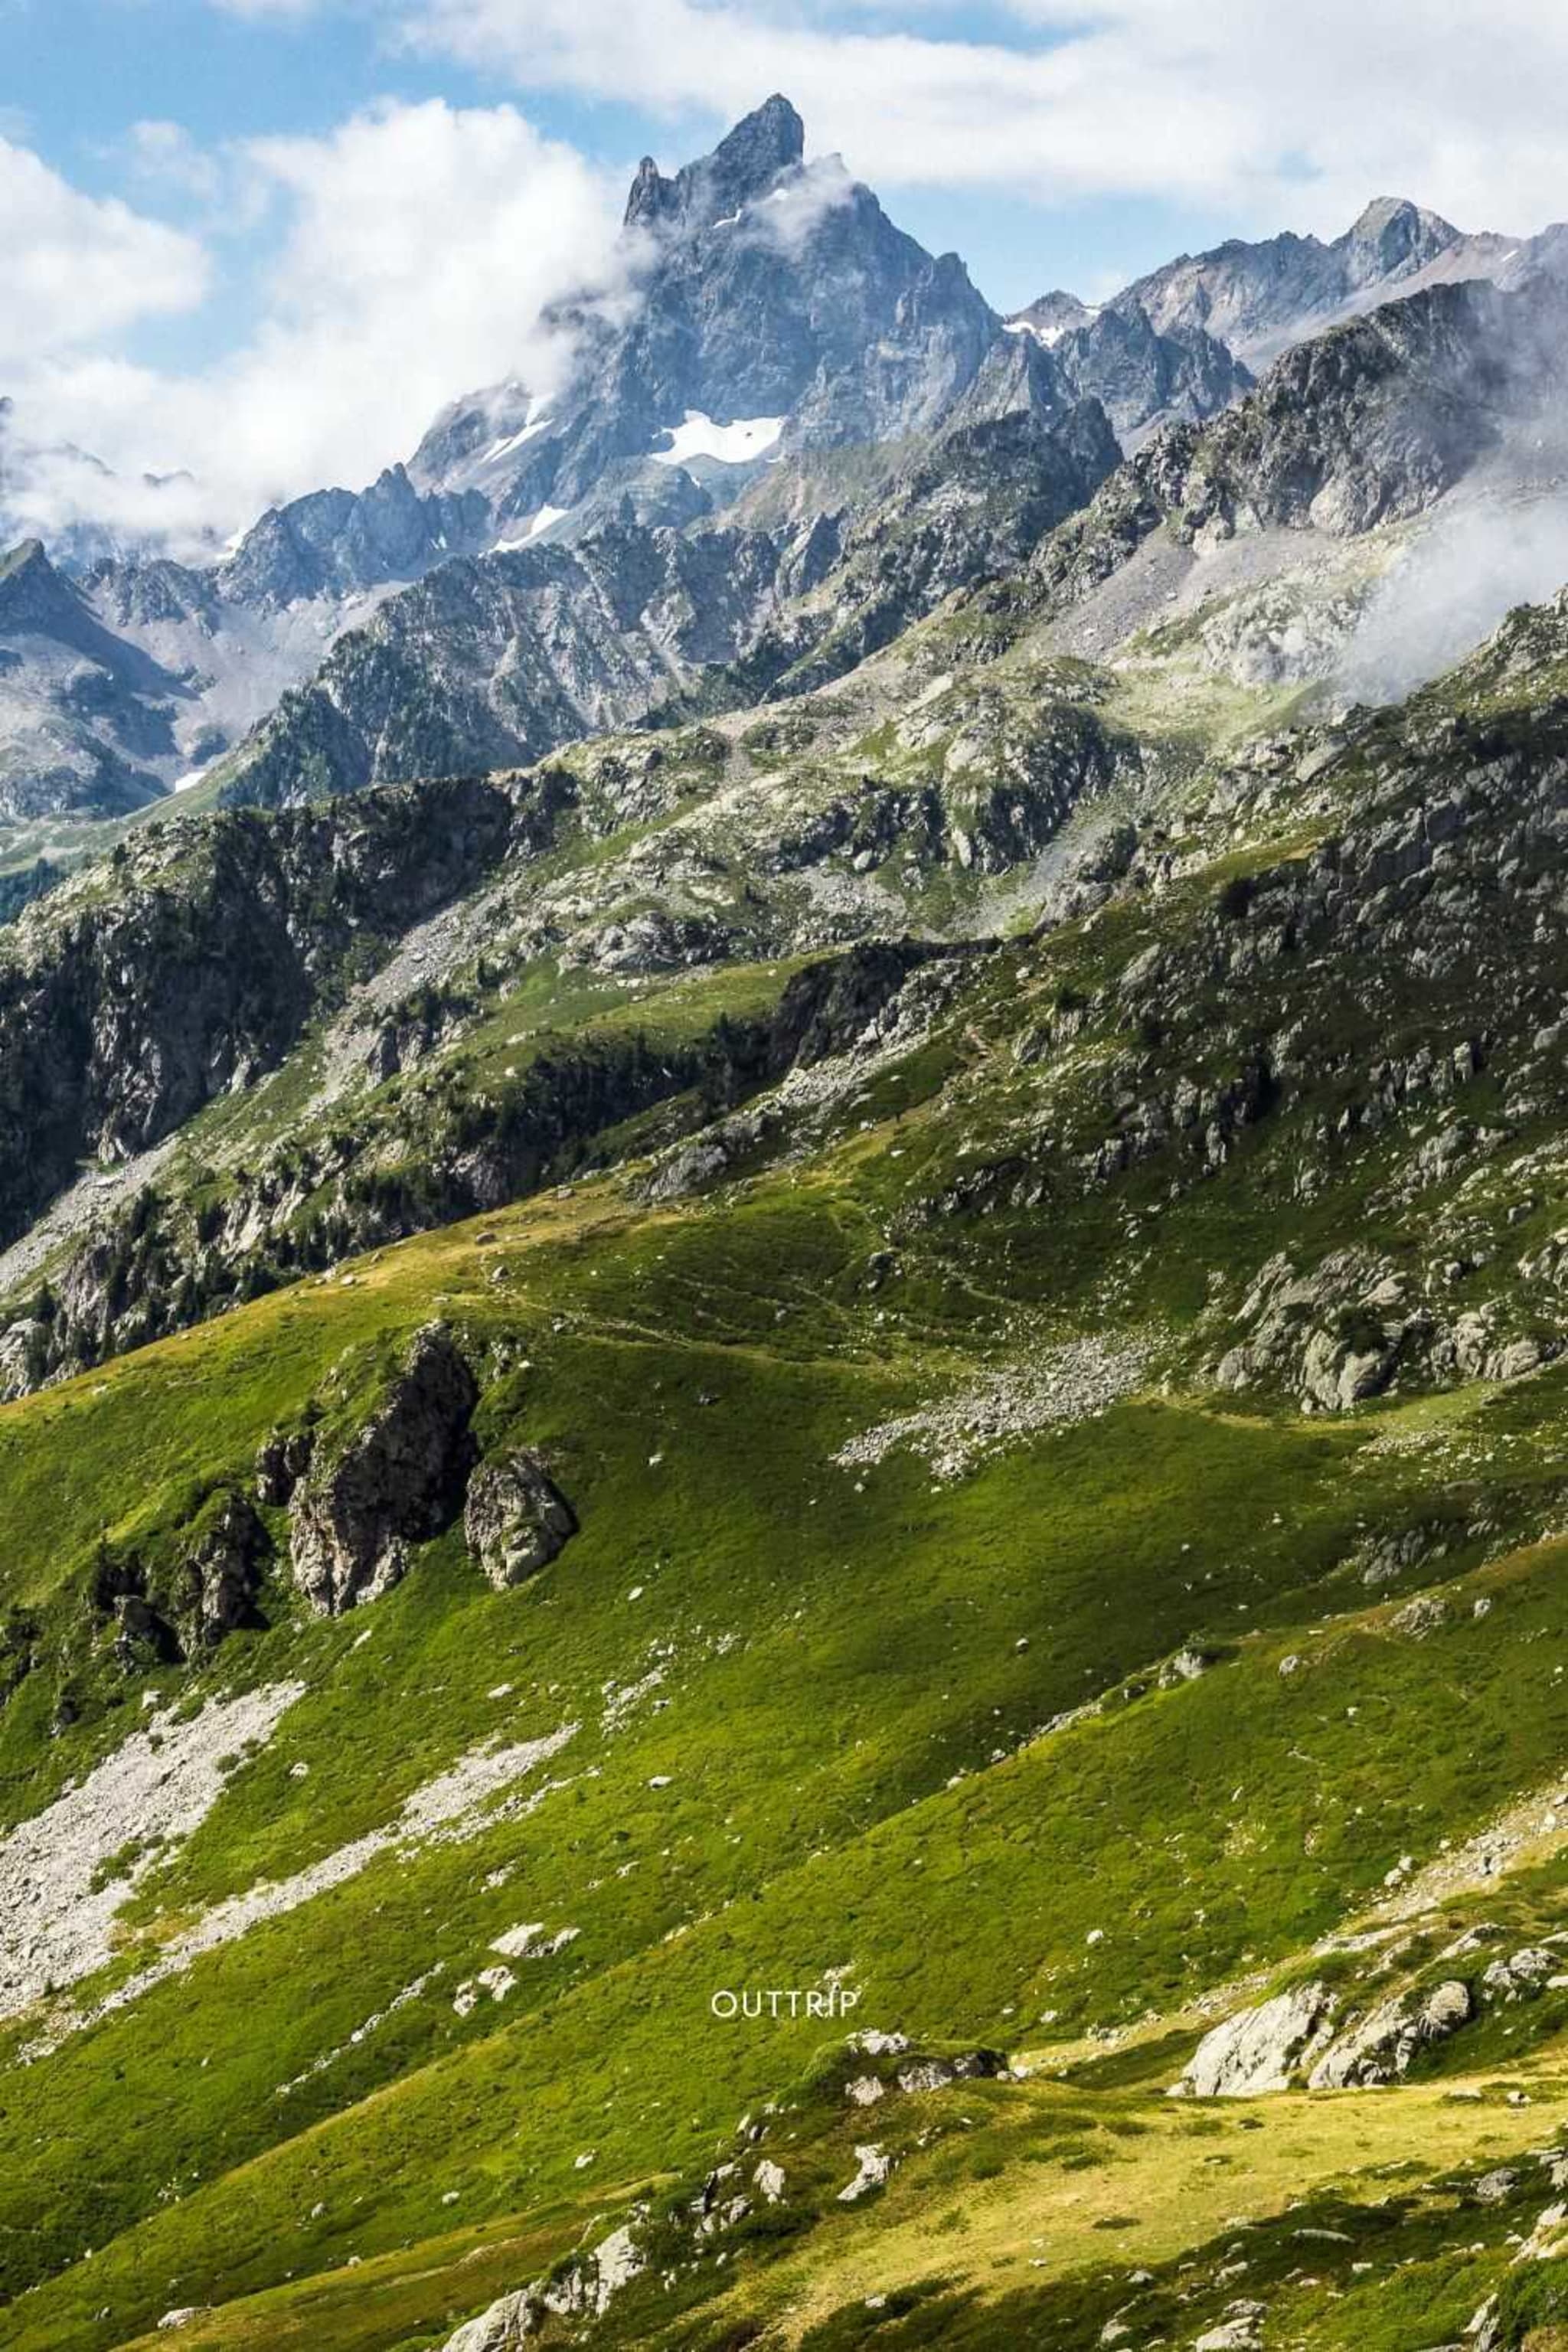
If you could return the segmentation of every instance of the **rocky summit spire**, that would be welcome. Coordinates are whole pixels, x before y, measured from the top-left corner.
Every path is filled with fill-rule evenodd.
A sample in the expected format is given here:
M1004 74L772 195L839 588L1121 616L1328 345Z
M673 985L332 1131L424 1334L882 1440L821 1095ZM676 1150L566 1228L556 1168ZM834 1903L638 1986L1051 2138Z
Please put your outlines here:
M653 227L678 220L698 226L739 210L769 189L782 173L799 165L805 153L805 127L801 117L788 100L775 93L733 128L710 155L687 165L671 180L662 176L653 157L642 159L629 194L625 217L626 226Z
M624 226L654 226L673 208L676 184L662 177L653 156L645 156L640 163L629 192L624 217Z
M742 202L768 189L780 172L800 164L804 155L805 129L802 118L790 101L776 93L733 128L708 161L711 175L728 195Z
M1442 217L1403 198L1385 197L1371 202L1336 247L1342 254L1351 284L1355 287L1426 265L1458 239L1459 232Z

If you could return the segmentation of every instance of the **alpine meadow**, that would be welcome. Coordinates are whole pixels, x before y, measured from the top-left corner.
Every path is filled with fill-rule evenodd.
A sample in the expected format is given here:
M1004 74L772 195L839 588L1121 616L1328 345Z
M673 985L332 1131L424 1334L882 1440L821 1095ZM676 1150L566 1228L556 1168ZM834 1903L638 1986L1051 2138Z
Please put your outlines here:
M544 283L510 374L466 388L356 488L290 485L258 514L229 515L193 421L189 459L81 440L80 387L126 398L152 343L83 345L47 368L17 341L40 255L87 208L127 257L67 274L102 301L207 238L231 302L262 199L201 227L243 164L185 134L184 91L137 129L164 194L107 194L85 117L73 191L0 173L0 2344L17 2352L1564 2352L1568 2347L1568 226L1467 222L1367 184L1351 223L1238 236L1006 313L760 82L752 111L679 169L643 160L610 87L560 99L573 34L552 2L536 32L561 122L597 124L606 162L505 109L520 171L618 174L616 222ZM731 59L908 58L952 42L946 11L622 13L645 63L660 25L695 16ZM337 102L333 3L67 0L318 72ZM436 0L376 70L496 73L511 0ZM961 209L1053 226L1054 252L1102 213L1155 260L1131 195L1050 209L983 179ZM298 371L302 396L387 397L374 362ZM39 0L0 9L21 61L47 26ZM171 436L196 415L195 360L167 389Z

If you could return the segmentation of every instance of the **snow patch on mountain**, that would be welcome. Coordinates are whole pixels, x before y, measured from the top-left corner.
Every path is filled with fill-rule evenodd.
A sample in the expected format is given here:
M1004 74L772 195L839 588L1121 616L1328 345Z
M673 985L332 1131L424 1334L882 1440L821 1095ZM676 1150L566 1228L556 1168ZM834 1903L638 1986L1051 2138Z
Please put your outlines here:
M482 452L477 463L489 464L500 461L548 429L552 418L546 414L533 417L521 428L495 441Z
M692 459L705 457L727 466L749 463L766 454L779 440L786 419L783 415L736 420L723 425L697 410L688 409L681 425L669 429L670 448L653 452L654 462L672 467L688 465Z
M1081 319L1062 320L1047 324L1024 315L1003 320L1004 331L1015 335L1027 335L1046 349L1054 349L1075 326L1089 323L1102 314L1099 307L1085 309Z
M512 551L529 545L566 518L571 509L545 503L529 519L526 526L521 531L500 539L497 542L498 549L503 551Z

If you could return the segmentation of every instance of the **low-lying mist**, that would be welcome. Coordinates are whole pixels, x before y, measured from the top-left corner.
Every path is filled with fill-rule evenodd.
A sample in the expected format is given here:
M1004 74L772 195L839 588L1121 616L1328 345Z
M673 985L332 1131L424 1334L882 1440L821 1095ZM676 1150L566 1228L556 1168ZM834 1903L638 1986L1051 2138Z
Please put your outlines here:
M1487 638L1514 606L1548 600L1568 583L1568 447L1561 425L1552 432L1536 430L1437 511L1427 529L1393 565L1375 588L1350 640L1333 686L1342 698L1372 703L1395 701L1463 658Z

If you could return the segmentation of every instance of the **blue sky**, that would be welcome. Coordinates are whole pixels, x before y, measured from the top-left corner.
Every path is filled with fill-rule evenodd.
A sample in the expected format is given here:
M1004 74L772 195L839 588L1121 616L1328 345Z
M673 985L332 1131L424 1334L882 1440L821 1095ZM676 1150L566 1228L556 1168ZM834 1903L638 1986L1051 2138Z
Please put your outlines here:
M644 151L678 164L775 88L795 100L815 152L837 151L931 250L956 248L999 309L1062 284L1092 299L1178 251L1284 227L1335 235L1374 194L1410 194L1467 226L1528 231L1568 210L1558 93L1568 82L1568 10L1541 0L1317 0L1311 12L1268 0L0 0L0 249L6 254L0 378L35 432L82 442L123 471L190 466L219 508L237 511L327 478L360 478L410 448L435 405L478 383L542 364L531 330L540 304L606 266L626 173Z
M521 90L515 73L409 48L396 35L395 19L372 5L239 16L205 0L0 0L8 63L0 125L31 146L79 187L178 220L189 210L177 190L151 190L126 169L125 134L138 121L176 121L201 145L280 133L325 135L346 116L374 101L442 98L465 109L517 100L538 128L609 170L625 171L646 151L669 167L707 146L730 120L724 109L698 101L680 113L556 89ZM1101 293L1176 252L1215 243L1237 226L1224 201L1197 204L1139 194L1033 198L1027 190L933 184L888 170L869 173L899 223L932 250L958 249L988 298L1005 310L1058 284ZM221 349L234 325L222 300L133 340L132 348L184 365ZM977 6L904 11L926 38L1035 46L1011 15Z

